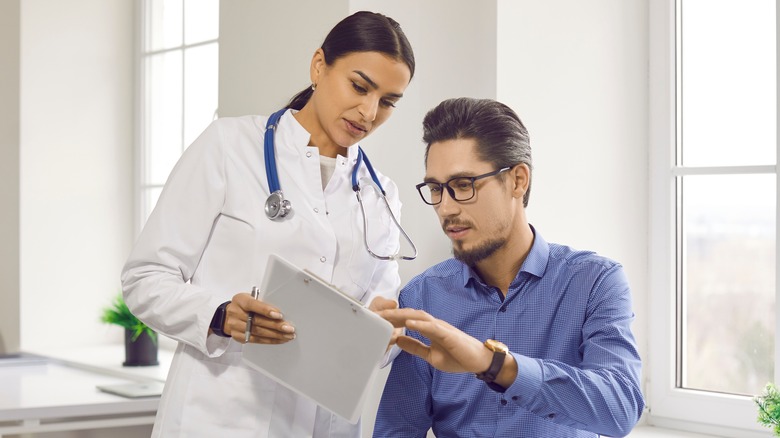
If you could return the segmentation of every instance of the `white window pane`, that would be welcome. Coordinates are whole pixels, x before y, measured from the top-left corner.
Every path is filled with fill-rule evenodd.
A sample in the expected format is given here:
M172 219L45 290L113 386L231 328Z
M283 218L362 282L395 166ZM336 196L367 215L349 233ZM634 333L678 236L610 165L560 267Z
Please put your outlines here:
M707 175L682 177L682 228L683 260L682 269L684 294L683 315L683 388L750 395L759 393L766 382L774 380L776 237L775 175Z
M192 44L217 39L219 35L219 0L199 0L195 1L186 2L184 11L185 17L185 44Z
M163 184L183 149L182 138L182 56L180 51L175 51L158 54L150 57L147 72L147 121L148 141L145 155L147 168L144 177L144 184Z
M147 19L146 28L147 32L146 41L146 51L153 51L180 46L183 40L183 0L147 0L145 3L147 14Z
M216 43L187 49L185 53L185 77L184 106L185 110L184 125L184 141L185 146L189 145L208 125L213 119L218 103L218 47Z
M770 165L776 164L776 71L775 0L682 0L682 55L681 68L683 159L682 166Z

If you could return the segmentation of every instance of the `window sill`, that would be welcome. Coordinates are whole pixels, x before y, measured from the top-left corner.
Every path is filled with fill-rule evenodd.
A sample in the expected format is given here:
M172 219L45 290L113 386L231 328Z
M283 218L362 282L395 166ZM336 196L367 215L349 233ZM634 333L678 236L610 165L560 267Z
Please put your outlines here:
M711 438L715 436L709 435L662 428L646 425L639 425L633 429L627 438Z

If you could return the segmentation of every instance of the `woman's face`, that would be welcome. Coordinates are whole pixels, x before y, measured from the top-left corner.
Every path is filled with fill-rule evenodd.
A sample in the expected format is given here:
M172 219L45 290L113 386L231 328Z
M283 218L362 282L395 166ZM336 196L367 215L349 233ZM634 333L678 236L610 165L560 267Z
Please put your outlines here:
M300 112L302 125L311 133L311 145L318 146L321 154L327 156L346 155L344 149L357 143L372 132L388 119L411 79L410 71L407 65L378 52L356 52L346 55L327 66L321 49L315 53L312 62L312 83L317 86L309 102Z

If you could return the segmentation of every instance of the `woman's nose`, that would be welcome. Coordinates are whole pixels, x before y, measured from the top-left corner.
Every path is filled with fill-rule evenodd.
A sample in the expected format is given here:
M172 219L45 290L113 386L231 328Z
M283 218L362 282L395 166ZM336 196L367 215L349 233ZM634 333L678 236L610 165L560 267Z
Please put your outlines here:
M364 120L368 122L373 122L376 118L377 113L378 109L379 99L375 98L371 96L366 96L366 97L358 108L358 110Z

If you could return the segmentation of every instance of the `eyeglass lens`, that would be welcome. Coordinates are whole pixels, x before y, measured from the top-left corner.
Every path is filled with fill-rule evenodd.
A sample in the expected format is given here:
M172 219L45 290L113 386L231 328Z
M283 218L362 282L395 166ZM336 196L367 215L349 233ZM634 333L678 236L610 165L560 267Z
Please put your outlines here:
M439 204L442 200L442 192L445 188L453 199L457 201L466 201L472 199L475 195L476 190L474 184L476 180L493 176L510 169L510 167L503 167L503 168L484 174L472 177L457 177L450 180L445 183L430 182L418 184L416 187L422 198L427 204L434 205Z
M448 191L451 197L458 201L465 201L471 199L475 193L473 179L464 177L454 179L449 181L445 184L433 183L427 183L420 188L420 192L425 202L434 205L440 203L442 198L444 188Z

